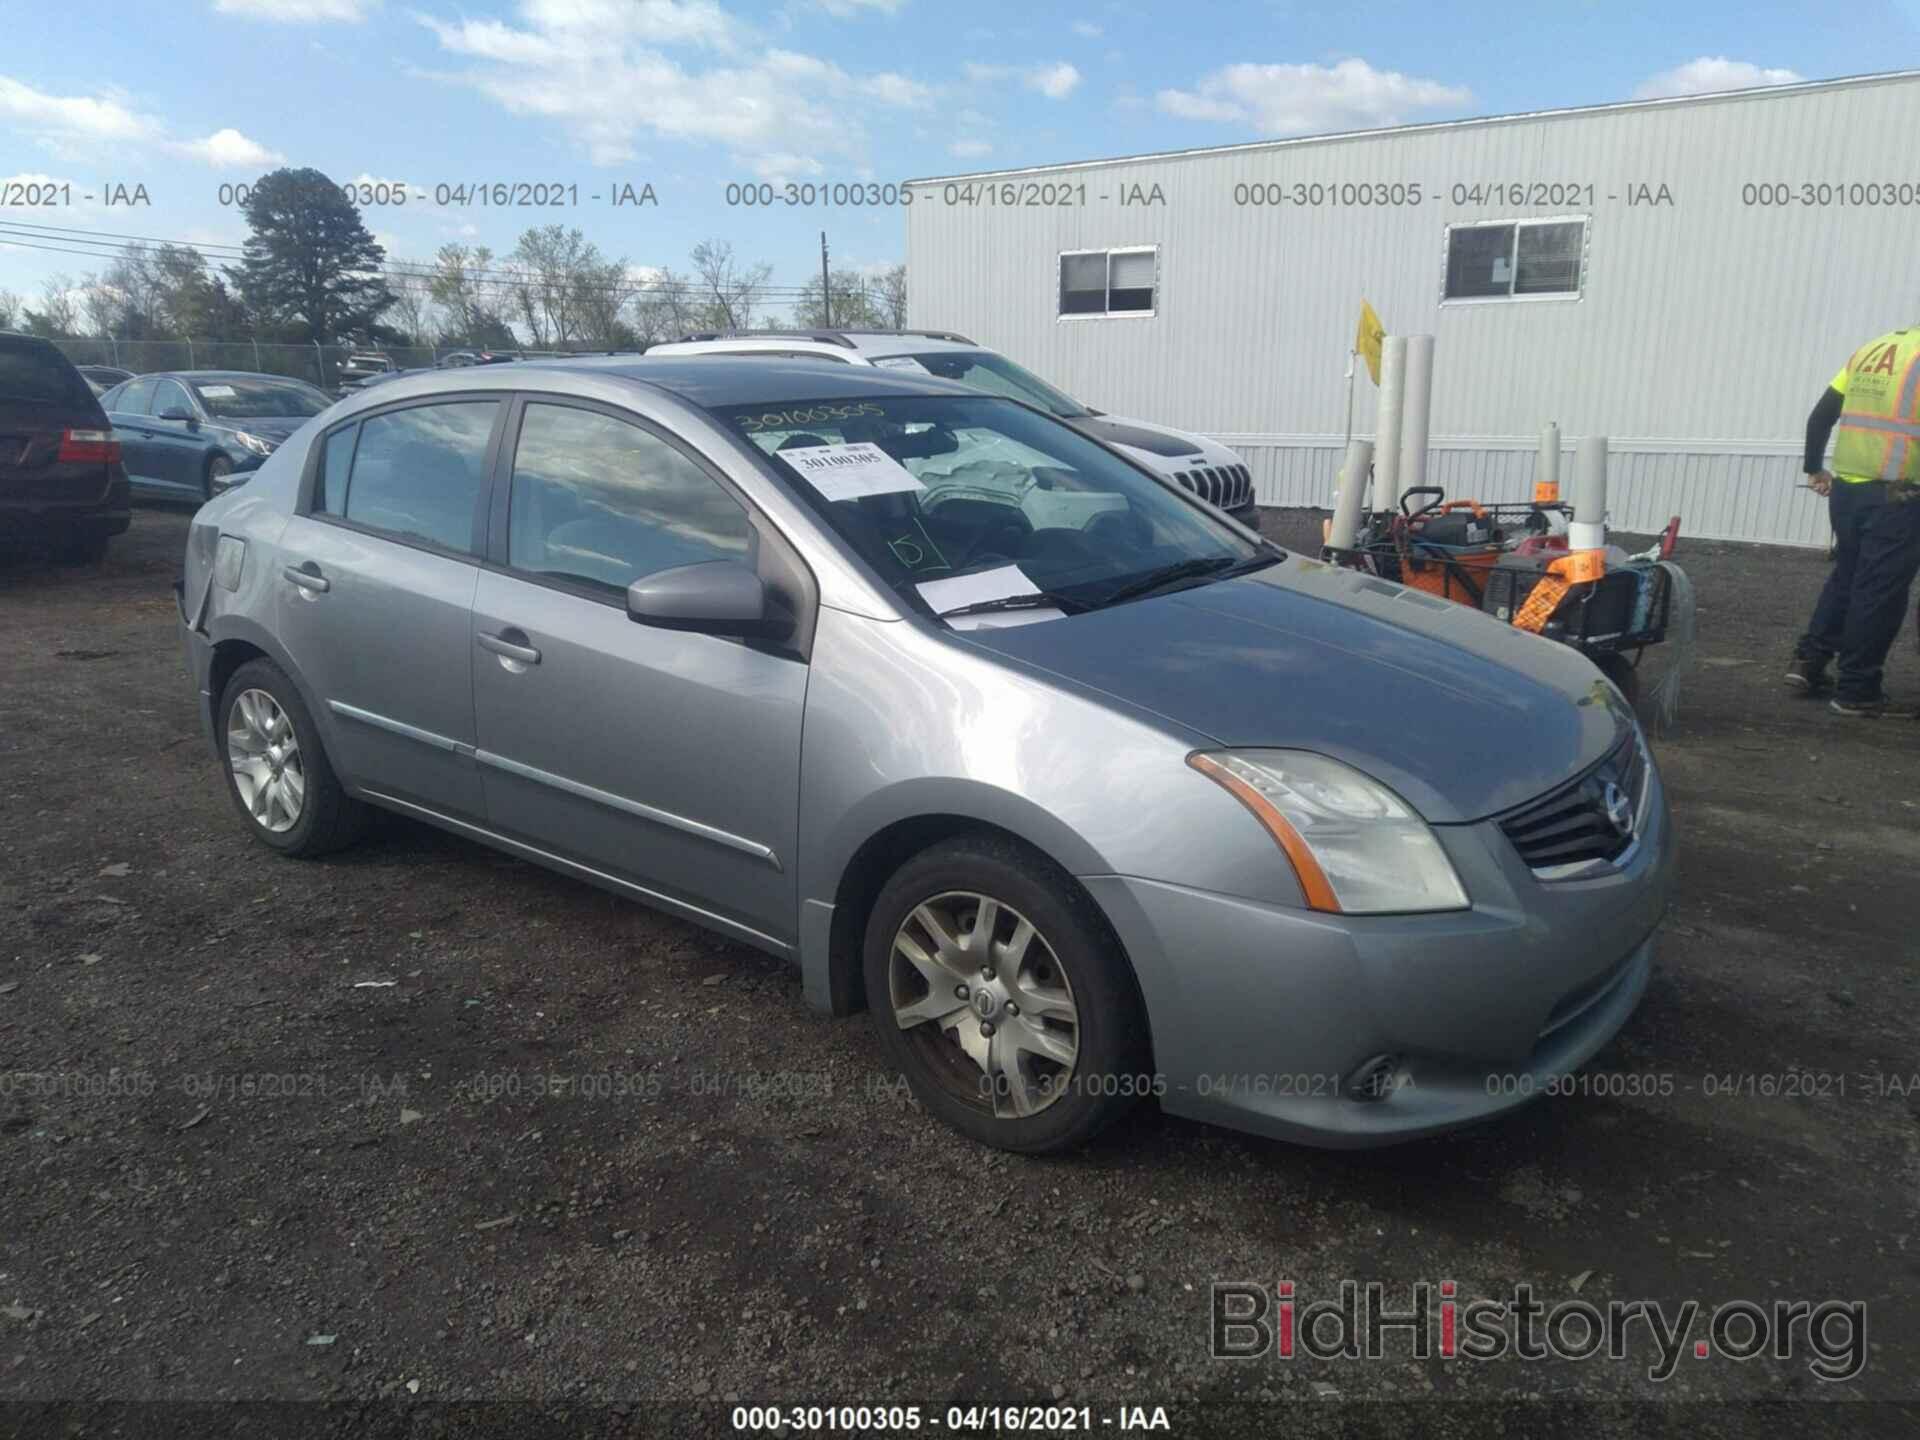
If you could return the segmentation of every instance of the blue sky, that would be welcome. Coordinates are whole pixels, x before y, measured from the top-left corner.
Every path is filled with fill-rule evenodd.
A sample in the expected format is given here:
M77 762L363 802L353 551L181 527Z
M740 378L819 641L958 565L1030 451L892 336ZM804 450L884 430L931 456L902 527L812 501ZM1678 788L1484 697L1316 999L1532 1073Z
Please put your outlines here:
M901 257L905 224L897 211L744 209L726 205L728 182L886 180L1807 78L1920 66L1920 0L1835 7L1694 2L1684 6L1546 0L1537 6L1083 1L1053 6L997 0L307 0L191 0L110 7L4 0L0 80L0 176L73 182L71 207L0 211L0 221L234 246L246 229L218 192L279 163L316 166L336 179L404 180L414 192L466 181L541 180L578 184L581 204L551 211L424 205L368 209L367 221L395 259L424 260L449 239L509 249L525 225L564 220L636 266L684 266L695 241L717 235L795 284L817 267L818 230L828 229L837 262L875 266ZM105 261L0 245L0 286L32 297L55 271L82 276ZM621 182L653 184L658 206L616 211L586 198ZM145 184L151 207L113 210L79 197L109 182Z

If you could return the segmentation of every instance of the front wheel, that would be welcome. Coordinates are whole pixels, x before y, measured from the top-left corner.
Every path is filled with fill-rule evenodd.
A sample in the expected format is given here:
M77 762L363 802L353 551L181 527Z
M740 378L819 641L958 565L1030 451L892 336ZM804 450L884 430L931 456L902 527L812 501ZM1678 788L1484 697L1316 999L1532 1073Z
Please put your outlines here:
M207 462L203 486L203 500L211 500L229 488L233 466L226 456L215 453Z
M1146 1027L1131 971L1104 919L1074 881L1043 857L1009 840L982 835L945 842L908 861L885 886L870 916L863 959L867 997L881 1045L925 1107L961 1132L985 1144L1029 1154L1062 1150L1090 1139L1156 1085L1147 1072Z

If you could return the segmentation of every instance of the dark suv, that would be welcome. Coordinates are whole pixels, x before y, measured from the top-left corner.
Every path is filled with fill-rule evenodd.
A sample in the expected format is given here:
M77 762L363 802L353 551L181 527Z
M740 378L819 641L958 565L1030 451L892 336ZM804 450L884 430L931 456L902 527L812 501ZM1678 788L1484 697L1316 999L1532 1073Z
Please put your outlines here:
M51 342L35 337L0 332L0 541L51 543L63 558L85 564L103 559L109 537L125 531L130 524L129 483L119 448L101 405L73 364Z

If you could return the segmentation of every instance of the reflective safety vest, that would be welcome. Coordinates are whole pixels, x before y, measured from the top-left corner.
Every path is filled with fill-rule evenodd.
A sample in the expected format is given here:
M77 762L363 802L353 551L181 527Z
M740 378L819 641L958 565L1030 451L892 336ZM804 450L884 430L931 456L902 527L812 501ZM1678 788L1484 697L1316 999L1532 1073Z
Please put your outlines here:
M1838 479L1853 482L1882 480L1920 483L1920 327L1886 334L1858 350L1831 383L1845 398L1831 468Z

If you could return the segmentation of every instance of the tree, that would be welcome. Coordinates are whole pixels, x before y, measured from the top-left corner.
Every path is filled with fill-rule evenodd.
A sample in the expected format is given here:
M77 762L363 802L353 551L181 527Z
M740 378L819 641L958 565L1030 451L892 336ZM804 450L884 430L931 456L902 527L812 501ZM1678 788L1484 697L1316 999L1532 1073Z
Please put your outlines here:
M390 326L403 337L403 343L409 345L426 345L431 343L433 306L432 277L424 267L413 261L402 265L389 265L385 274L386 283L394 298L388 317Z
M631 325L638 344L647 345L663 340L679 339L698 327L691 281L669 268L661 268L641 281L631 306Z
M699 320L701 328L720 330L744 330L752 327L757 295L772 274L771 266L763 262L744 268L735 260L730 243L710 238L696 245L690 255L696 284L701 296Z
M385 255L366 228L357 209L336 184L315 169L279 169L264 176L253 186L243 210L251 230L243 262L232 273L249 310L278 327L298 330L304 339L325 342L368 326L393 303L393 295L379 274Z
M76 288L73 278L66 273L51 275L43 284L41 309L26 308L23 312L25 326L29 333L49 338L71 337L77 333L79 306L75 298Z
M487 297L489 288L497 283L488 274L494 258L489 247L447 243L437 253L428 286L429 297L446 318L440 333L440 342L483 348L511 349L519 342Z
M512 300L514 318L521 322L537 347L566 346L581 339L588 289L608 283L607 266L599 251L579 229L556 224L525 230L508 260L514 281ZM594 303L603 325L616 318L623 299L614 302L609 315L604 300ZM624 261L613 264L611 281L617 288L624 277Z
M23 309L22 298L15 292L8 289L0 289L0 330L13 329Z
M878 274L876 288L878 292L876 303L886 327L892 329L906 329L908 305L907 271L904 263L897 263L884 269Z
M833 327L863 329L884 328L884 317L862 273L852 269L837 269L831 272L831 321L822 302L821 280L816 276L807 282L795 307L793 319L799 328L823 327L831 323Z

